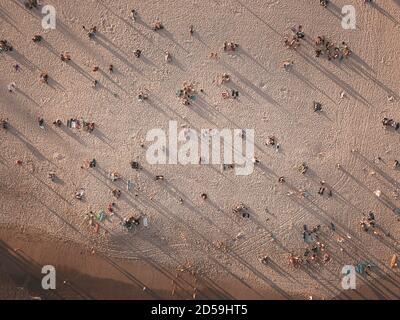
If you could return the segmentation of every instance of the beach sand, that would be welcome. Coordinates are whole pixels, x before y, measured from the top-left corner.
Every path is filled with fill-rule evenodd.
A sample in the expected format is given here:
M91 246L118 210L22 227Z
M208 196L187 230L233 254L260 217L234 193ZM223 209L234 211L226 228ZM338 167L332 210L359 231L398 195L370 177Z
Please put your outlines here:
M392 255L399 252L399 217L392 210L399 206L399 171L392 167L393 160L400 159L398 132L382 128L383 116L400 121L399 100L400 75L398 63L400 19L398 1L377 0L370 6L358 1L334 0L325 10L317 1L297 0L112 1L45 1L56 8L56 30L42 30L40 9L27 10L20 0L6 0L0 2L0 39L7 39L15 49L0 55L0 118L9 118L9 129L0 131L0 237L3 255L11 259L8 248L22 247L26 265L34 262L32 273L40 279L40 265L54 262L63 278L73 279L75 286L83 289L86 298L154 298L153 293L163 298L193 299L194 287L199 287L195 298L303 299L369 298L362 293L341 292L342 267L364 261L374 265L372 277L358 276L360 287L370 287L379 299L400 298L399 270L388 267ZM151 165L146 160L146 133L153 128L168 129L168 120L196 129L255 129L255 156L261 161L250 176L236 176L234 170L222 171L219 165ZM311 228L321 224L320 240L332 258L328 263L309 264L297 269L288 264L289 253L302 255L307 246L302 239L303 224ZM335 43L347 42L353 52L350 58L340 62L315 57L313 41L317 35L324 35ZM33 293L46 295L37 288L37 280L29 280L11 263L4 263L8 276L4 279L5 297L29 297L23 289L12 291L9 284L15 282L19 288L27 281ZM115 213L102 222L98 233L83 219L89 211L106 210L109 202L116 202ZM202 92L191 106L182 105L175 94L184 82L194 82ZM303 26L306 36L297 50L284 48L283 40L295 23ZM341 25L341 8L349 2L356 8L357 26L356 30L344 30ZM95 122L97 128L91 133L65 128L66 120L75 117ZM130 232L121 227L121 221L132 214L149 218L149 227L141 225ZM359 226L360 219L370 211L375 212L378 235L364 232ZM250 210L250 219L239 218L231 209L243 202ZM228 73L232 80L222 87L213 83L220 73ZM233 53L223 53L224 41L239 43L239 49ZM220 92L233 89L240 91L239 99L223 99ZM275 136L281 147L279 152L264 143L269 136ZM96 36L90 40L81 27L98 26ZM97 168L81 169L84 159L97 159ZM172 282L179 269L180 287L171 298ZM333 197L317 195L322 179ZM78 297L78 290L64 289L59 294L67 298ZM74 198L74 191L84 187L86 195L82 202ZM122 175L122 180L112 182L107 175L114 170ZM49 85L38 82L41 71L49 73ZM295 61L288 73L280 67L283 60ZM153 32L152 25L158 17L165 29ZM310 167L304 176L296 168L304 161ZM72 61L61 62L60 53L70 51ZM150 98L140 103L136 97L142 89ZM313 112L313 101L322 102L322 113ZM111 192L115 187L122 190L122 197L116 201ZM138 161L143 169L135 171L129 166L132 160ZM38 128L37 117L45 118L45 130ZM172 63L165 63L164 51L172 53ZM139 13L134 24L129 15L133 8ZM259 256L269 256L269 265L260 264ZM35 44L31 39L36 34L42 35L43 41ZM56 118L65 122L60 128L51 125ZM15 81L17 91L10 93L6 88ZM128 178L135 185L129 192L125 187ZM52 170L58 178L53 182L47 177ZM210 52L218 52L219 59L209 59ZM143 50L140 59L133 56L136 49ZM154 181L155 175L164 175L165 181ZM189 35L189 25L194 25L194 36ZM109 64L114 65L114 73L107 72ZM337 227L335 233L329 228L331 222ZM100 82L97 88L91 87L95 79ZM18 73L13 68L14 64L21 65ZM286 183L277 182L282 175ZM381 190L380 198L373 193Z

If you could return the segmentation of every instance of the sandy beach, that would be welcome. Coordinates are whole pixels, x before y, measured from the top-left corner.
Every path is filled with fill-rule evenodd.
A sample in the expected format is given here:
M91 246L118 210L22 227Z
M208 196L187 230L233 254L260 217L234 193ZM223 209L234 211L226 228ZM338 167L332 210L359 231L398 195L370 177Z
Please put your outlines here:
M400 224L400 165L399 130L394 126L400 119L400 69L398 63L400 20L400 1L377 0L370 3L353 0L332 0L325 9L317 0L212 0L130 1L126 0L42 1L37 8L27 9L22 0L2 0L0 4L0 40L6 40L13 48L0 53L0 119L7 119L7 129L0 128L0 268L0 299L28 299L34 296L51 299L398 299L400 295L400 267L389 266L393 255L399 256ZM250 129L254 130L254 172L239 177L232 167L210 164L150 164L145 154L151 146L145 135L156 127L168 130L170 121L176 121L179 129ZM362 265L371 265L371 271L357 274L357 290L344 291L342 287L342 267ZM41 267L44 263L54 265L59 273L56 293L46 293L40 287ZM56 10L56 29L43 29L41 7L51 4ZM342 8L345 4L355 7L356 29L347 31L342 25ZM338 58L329 60L327 51L318 56L317 36L326 41L340 47ZM186 101L178 95L185 83L193 84L195 93ZM79 129L70 125L71 118L95 125ZM139 223L128 230L123 223L128 217ZM285 36L294 41L294 46L285 47ZM160 30L153 30L158 22L163 26ZM239 45L226 48L226 42ZM62 285L66 278L71 285Z

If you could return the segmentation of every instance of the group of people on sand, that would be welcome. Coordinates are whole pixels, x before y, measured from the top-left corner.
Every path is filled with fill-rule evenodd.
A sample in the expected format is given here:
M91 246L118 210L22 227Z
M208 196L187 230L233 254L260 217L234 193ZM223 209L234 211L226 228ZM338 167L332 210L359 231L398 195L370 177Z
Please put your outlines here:
M367 232L371 230L374 230L376 226L375 213L371 211L370 211L367 216L363 215L363 217L360 221L360 227L361 227L363 231Z
M292 33L291 36L285 36L284 39L284 43L287 48L292 49L297 49L300 45L300 40L305 38L305 34L301 25L297 26L296 25L291 28Z
M307 246L304 250L303 255L296 255L292 253L289 256L289 265L295 268L299 268L306 263L328 263L331 259L330 254L326 250L326 245L319 240L319 235L322 230L320 224L310 229L305 224L303 227L303 239Z
M89 122L82 119L81 120L74 118L72 118L67 120L67 127L70 128L82 129L82 130L90 133L94 131L95 127L95 123L93 122ZM57 124L61 124L60 121L61 120L55 120L58 121Z
M322 35L316 37L314 42L315 46L315 56L317 57L326 56L328 60L333 60L337 59L341 61L345 58L348 58L353 53L346 42L342 41L340 45L336 45L336 44L326 39L326 37ZM297 49L300 45L300 40L305 38L305 33L303 29L302 25L294 25L291 29L292 35L284 37L284 43L287 48L292 49ZM288 60L284 62L283 66L287 71L291 65L293 65L292 61Z
M338 47L335 43L334 43L328 40L326 40L325 36L318 36L315 41L315 53L316 57L326 56L328 60L333 60L337 59L341 61L345 58L348 58L351 54L352 52L347 43L343 41Z
M196 101L197 91L194 84L192 83L190 83L184 82L182 89L177 90L176 94L178 98L180 98L181 101L183 105L189 106L190 105L190 101Z
M384 117L382 121L383 126L387 128L389 127L393 128L397 131L400 127L400 123L391 118Z

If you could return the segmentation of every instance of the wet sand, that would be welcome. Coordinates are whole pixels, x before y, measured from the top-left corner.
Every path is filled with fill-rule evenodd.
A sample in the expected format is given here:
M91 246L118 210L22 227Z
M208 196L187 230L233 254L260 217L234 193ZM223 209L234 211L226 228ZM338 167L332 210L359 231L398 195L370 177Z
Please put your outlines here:
M31 297L40 297L44 299L207 299L282 299L282 297L271 292L256 291L244 283L240 283L230 278L224 279L217 283L205 278L192 275L190 272L157 268L144 261L130 261L122 259L111 259L102 254L83 247L72 242L17 230L10 231L0 228L0 269L9 279L0 281L0 299L9 297L27 299ZM57 276L57 288L54 292L41 289L41 268L45 265L51 265L56 268ZM19 292L15 297L13 292ZM67 284L62 283L67 280Z
M232 277L215 281L175 270L160 270L142 261L129 261L122 259L110 259L105 256L73 243L54 238L48 238L35 234L23 233L16 237L14 233L10 234L9 230L0 229L0 268L2 276L0 280L0 299L30 299L37 297L44 299L104 299L108 300L129 299L161 300L192 299L232 299L251 300L270 299L274 300L291 299L301 300L310 299L310 296L293 294L284 297L275 293L253 288L244 282L240 283ZM361 300L368 299L400 299L400 288L393 283L393 279L387 276L379 279L363 279L362 283L357 290L345 291L332 299L346 300L351 299ZM57 276L57 290L49 291L41 289L41 268L45 265L52 265L56 268ZM321 299L313 295L312 300ZM67 280L67 284L62 283Z

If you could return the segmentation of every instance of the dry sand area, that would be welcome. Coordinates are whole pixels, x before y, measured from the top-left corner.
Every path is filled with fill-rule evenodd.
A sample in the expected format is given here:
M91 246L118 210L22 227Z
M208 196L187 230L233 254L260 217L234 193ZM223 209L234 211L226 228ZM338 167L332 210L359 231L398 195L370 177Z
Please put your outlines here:
M336 299L395 299L400 297L399 269L388 266L393 254L399 254L400 218L392 209L400 206L399 171L393 167L393 161L400 160L399 133L383 127L382 118L387 117L400 121L399 102L400 0L378 0L367 6L360 0L333 0L325 10L317 0L205 0L137 1L131 0L43 1L56 7L56 30L42 30L40 9L26 10L22 0L0 0L0 38L8 40L15 50L0 54L0 118L9 118L9 130L0 130L0 236L3 254L21 258L12 248L23 248L24 263L50 263L69 271L69 278L93 297L154 298L143 293L162 291L162 298L213 298ZM250 176L236 176L234 170L223 170L217 165L150 165L146 160L146 133L153 128L168 128L169 119L197 130L205 128L250 128L255 130L255 156L261 161ZM307 245L302 239L303 224L311 228L321 224L320 239L331 258L328 262L310 262L298 268L289 265L289 254L302 255ZM336 43L347 42L353 52L350 59L329 61L325 57L315 58L314 40L319 34ZM357 276L358 289L351 293L341 290L341 270L344 265L354 265L363 261L373 264L371 275ZM192 105L184 106L175 95L185 82L193 82L203 91ZM89 211L106 210L110 202L116 202L114 215L107 214L97 234L84 218ZM297 50L286 49L284 39L294 24L302 24L306 36ZM341 25L341 7L350 3L356 8L357 30L344 30ZM83 118L97 125L92 133L66 128L66 119ZM148 228L142 224L130 231L121 226L122 219L133 214L148 217ZM362 231L358 221L372 210L377 222L376 233ZM243 202L250 210L250 219L239 217L231 209ZM239 43L239 49L229 54L221 50L225 41ZM239 99L222 99L221 92L227 89L240 91ZM219 87L214 81L221 72L229 74L232 81ZM264 142L273 135L281 146L279 152ZM83 160L97 159L97 168L82 169ZM97 26L96 37L89 39L83 27ZM137 286L137 295L122 295L125 286ZM74 199L74 192L83 187L87 194L82 201ZM283 70L280 64L287 59L295 63L290 71ZM332 196L318 194L322 179ZM165 29L155 32L151 28L158 17ZM49 84L39 83L40 72L48 72ZM148 93L148 100L141 102L136 97L142 89ZM313 101L322 102L323 112L313 112ZM310 169L303 175L296 168L305 161ZM72 61L62 62L59 56L66 51L70 52ZM123 178L114 182L107 177L114 170ZM122 195L117 201L110 192L115 188L122 189ZM138 161L143 169L134 171L129 164L133 160ZM45 130L39 129L37 117L45 118ZM16 83L16 92L8 93L7 84ZM164 61L165 50L172 54L172 63ZM129 15L133 8L139 13L134 23ZM10 280L0 278L0 286L8 288ZM63 121L61 128L51 125L56 118ZM4 297L24 298L24 293L19 292ZM133 181L133 189L126 191L126 180ZM35 44L32 38L37 33L44 38ZM53 182L47 177L52 170L58 178ZM270 261L265 265L258 260L267 255ZM165 181L155 181L155 175L164 175ZM218 59L210 59L210 52L218 52ZM136 49L143 51L140 58L133 56ZM189 25L194 25L194 35L189 34ZM107 71L110 64L114 65L114 73ZM95 79L100 83L95 89L92 84ZM98 279L107 281L102 288ZM282 175L286 183L277 182ZM18 73L12 67L20 64Z

